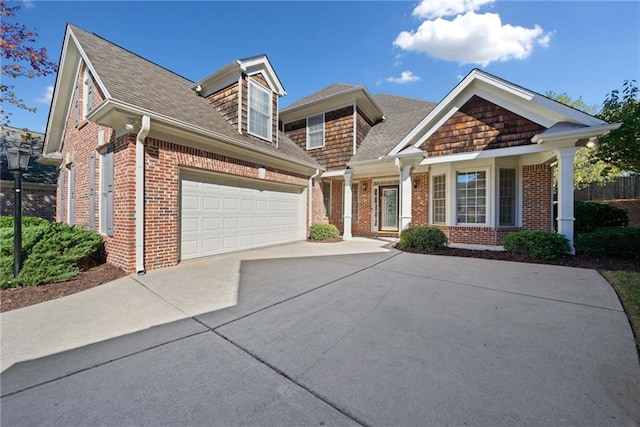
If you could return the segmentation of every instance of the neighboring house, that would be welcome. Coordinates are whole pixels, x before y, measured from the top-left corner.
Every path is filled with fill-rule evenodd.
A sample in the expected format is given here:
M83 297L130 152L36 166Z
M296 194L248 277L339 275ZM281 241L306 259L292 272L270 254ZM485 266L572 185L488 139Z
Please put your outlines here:
M44 134L28 130L15 128L7 126L0 126L0 215L14 215L14 173L8 170L5 149L16 146L23 146L31 149L31 156L28 169L23 175L22 192L22 211L23 215L42 217L51 220L55 220L57 167L49 166L38 163L37 159L42 154Z
M473 70L438 104L390 95L373 95L363 86L335 84L279 110L279 98L287 94L265 55L237 60L195 83L71 24L66 31L45 141L44 157L61 168L58 181L58 220L90 226L105 235L109 262L132 272L172 265L186 259L305 239L311 222L335 223L347 239L356 236L396 236L409 225L433 225L445 231L453 244L500 245L502 237L510 231L524 229L552 230L552 166L559 167L559 232L573 240L573 157L577 148L617 127L479 70Z

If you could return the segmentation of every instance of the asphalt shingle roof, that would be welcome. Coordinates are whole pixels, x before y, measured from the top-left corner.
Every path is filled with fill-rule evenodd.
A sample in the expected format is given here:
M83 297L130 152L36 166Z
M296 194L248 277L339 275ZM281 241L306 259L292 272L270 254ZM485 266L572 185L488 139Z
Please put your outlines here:
M348 90L355 88L360 86L345 84L335 83L321 90L299 100L282 109L281 108L281 112L285 112L289 110L309 104L313 102L336 94Z
M383 122L376 124L367 135L358 150L352 161L357 161L372 160L387 155L428 113L438 104L431 102L387 94L380 94L373 97L383 110L386 118Z
M13 180L13 172L9 172L5 150L8 148L22 144L29 145L32 151L27 172L23 173L23 182L55 185L57 181L57 168L54 166L49 166L38 163L37 158L41 155L43 147L44 134L32 131L26 131L30 134L31 138L27 141L22 137L26 134L24 130L6 126L0 126L0 179L3 181Z
M287 156L292 159L316 166L316 162L294 143L287 138L280 137L278 147L240 135L232 125L228 122L203 98L195 94L190 87L193 82L152 62L76 26L69 25L110 96L114 99L182 122L194 126L223 135L232 140L253 145L268 152L279 153Z

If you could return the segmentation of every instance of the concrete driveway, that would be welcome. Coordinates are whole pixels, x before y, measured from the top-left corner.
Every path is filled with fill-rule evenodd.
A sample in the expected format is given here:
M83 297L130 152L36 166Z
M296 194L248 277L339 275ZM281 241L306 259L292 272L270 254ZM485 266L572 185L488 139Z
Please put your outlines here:
M614 291L597 272L581 269L402 253L384 247L384 242L362 239L334 244L297 244L200 260L152 272L143 277L131 276L101 287L40 305L2 314L1 424L5 425L551 425L636 425L640 423L640 368L631 330Z

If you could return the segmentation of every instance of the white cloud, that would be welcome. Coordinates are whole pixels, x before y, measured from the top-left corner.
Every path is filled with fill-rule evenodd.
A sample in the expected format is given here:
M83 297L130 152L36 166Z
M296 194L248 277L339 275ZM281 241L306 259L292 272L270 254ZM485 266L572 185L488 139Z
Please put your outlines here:
M31 8L35 7L34 2L33 4L32 0L23 0L23 6L26 8Z
M44 94L36 99L37 102L45 104L49 104L51 102L53 94L54 86L47 86L47 87Z
M418 76L414 75L411 71L407 70L408 71L403 71L400 76L401 77L389 77L385 79L388 82L402 84L414 82L421 80L422 79Z
M544 31L538 24L533 28L528 28L503 24L499 15L493 13L477 14L471 11L457 16L452 20L447 20L440 18L433 20L425 20L416 31L404 31L399 34L393 44L404 50L425 53L433 57L463 64L478 64L485 67L490 63L496 61L506 61L514 59L524 59L530 56L536 46L547 47L551 39L552 34Z
M414 9L412 15L417 17L430 19L448 16L453 16L465 12L476 11L482 6L489 3L492 3L496 0L422 0L420 4Z

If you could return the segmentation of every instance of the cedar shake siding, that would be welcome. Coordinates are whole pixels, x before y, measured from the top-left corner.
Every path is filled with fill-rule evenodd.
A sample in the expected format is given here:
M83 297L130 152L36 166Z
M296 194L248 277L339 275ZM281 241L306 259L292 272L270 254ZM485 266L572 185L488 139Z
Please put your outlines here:
M271 92L268 84L262 74L258 74L251 76L242 74L242 91L241 96L242 98L241 125L239 130L238 117L238 84L234 83L210 95L206 98L216 109L222 116L226 120L237 130L245 136L264 143L269 143L269 142L248 132L248 113L249 79L259 84ZM270 142L273 146L277 144L277 125L278 95L272 92L272 139Z
M366 136L373 126L373 123L368 119L364 115L360 108L356 108L357 113L356 135L356 148L358 149L364 140Z
M474 96L468 101L433 134L423 142L420 148L427 152L429 156L435 156L517 146L531 144L531 137L545 130L545 128L518 115L477 96Z
M325 113L325 122L324 147L316 149L307 150L306 143L306 119L295 121L284 125L284 132L294 142L328 170L344 169L347 163L353 155L353 107L349 106L340 109Z
M216 109L234 128L238 129L238 84L235 83L211 95L206 98Z

